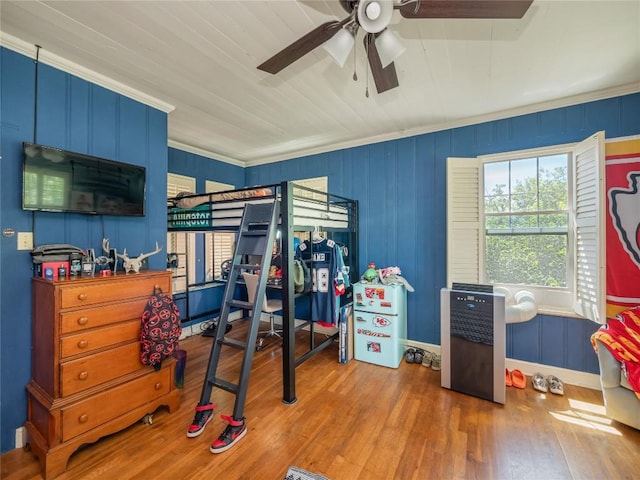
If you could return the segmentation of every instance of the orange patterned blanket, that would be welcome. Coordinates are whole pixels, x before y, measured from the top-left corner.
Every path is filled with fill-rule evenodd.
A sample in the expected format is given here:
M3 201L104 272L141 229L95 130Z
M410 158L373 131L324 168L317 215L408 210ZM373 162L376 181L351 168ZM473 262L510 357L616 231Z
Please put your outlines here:
M602 342L622 365L626 373L627 380L638 398L640 398L640 305L631 309L623 311L614 317L607 320L607 324L603 326L591 336L591 342L595 351L597 352L597 347L596 340Z

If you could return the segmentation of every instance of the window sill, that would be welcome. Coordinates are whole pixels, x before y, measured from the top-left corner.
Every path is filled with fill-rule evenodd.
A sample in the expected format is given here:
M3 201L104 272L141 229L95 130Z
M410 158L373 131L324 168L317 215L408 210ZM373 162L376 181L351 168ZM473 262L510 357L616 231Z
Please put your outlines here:
M538 314L556 316L561 317L565 317L588 320L587 318L577 314L575 311L563 309L558 307L550 306L538 305Z

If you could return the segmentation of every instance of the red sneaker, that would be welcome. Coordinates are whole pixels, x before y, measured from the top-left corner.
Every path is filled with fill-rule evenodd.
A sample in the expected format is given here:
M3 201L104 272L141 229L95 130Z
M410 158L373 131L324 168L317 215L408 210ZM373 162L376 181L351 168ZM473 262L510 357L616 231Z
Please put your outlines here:
M221 418L229 423L222 434L213 442L210 448L211 453L221 453L229 449L245 435L247 431L245 419L244 416L241 420L236 420L229 416L221 415Z
M203 432L206 425L210 422L213 417L213 411L217 406L217 405L210 403L203 405L197 405L195 408L196 413L194 417L193 423L188 427L187 437L191 438L199 436Z

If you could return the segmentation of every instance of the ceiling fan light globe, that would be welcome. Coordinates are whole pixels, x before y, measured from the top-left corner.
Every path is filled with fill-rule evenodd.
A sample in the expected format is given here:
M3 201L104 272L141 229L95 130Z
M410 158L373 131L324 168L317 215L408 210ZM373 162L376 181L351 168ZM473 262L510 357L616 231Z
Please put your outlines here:
M394 61L406 50L406 46L401 41L395 32L387 29L375 39L375 43L383 69Z
M322 46L331 56L337 64L343 67L355 42L354 34L349 30L345 28L342 28L330 39Z
M393 0L361 0L358 5L357 16L359 25L368 33L377 33L383 31L389 23L393 14Z

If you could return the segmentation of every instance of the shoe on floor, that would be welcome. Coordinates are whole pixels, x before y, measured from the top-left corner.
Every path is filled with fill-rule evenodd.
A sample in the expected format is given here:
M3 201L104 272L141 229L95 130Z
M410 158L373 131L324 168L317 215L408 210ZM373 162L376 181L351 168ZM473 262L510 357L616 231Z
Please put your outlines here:
M534 389L544 393L548 393L548 385L547 381L543 375L539 373L537 373L532 376L532 385Z
M195 408L196 413L194 417L193 423L188 427L187 437L192 438L199 436L204 430L206 426L211 420L213 416L213 412L217 405L210 403L203 405L197 405Z
M560 395L564 395L563 382L559 378L552 375L548 375L546 379L548 386L550 392L554 394Z
M441 356L437 354L434 354L432 359L431 366L432 370L436 371L440 371L441 369Z
M414 348L410 348L406 350L405 355L405 359L406 363L415 363L415 355L416 351Z
M418 348L416 350L415 348L414 359L414 363L421 364L422 364L423 360L427 353L425 350Z
M433 359L435 355L434 353L429 351L425 351L425 355L423 357L422 362L422 366L429 368L431 367Z
M523 389L526 387L526 378L524 374L519 370L515 369L511 371L511 378L513 387Z
M505 369L505 382L506 386L513 386L512 378L511 376L511 372L507 369Z
M229 449L239 441L245 435L247 431L245 419L235 420L231 416L221 415L222 419L229 423L221 435L210 445L210 453L221 453Z

